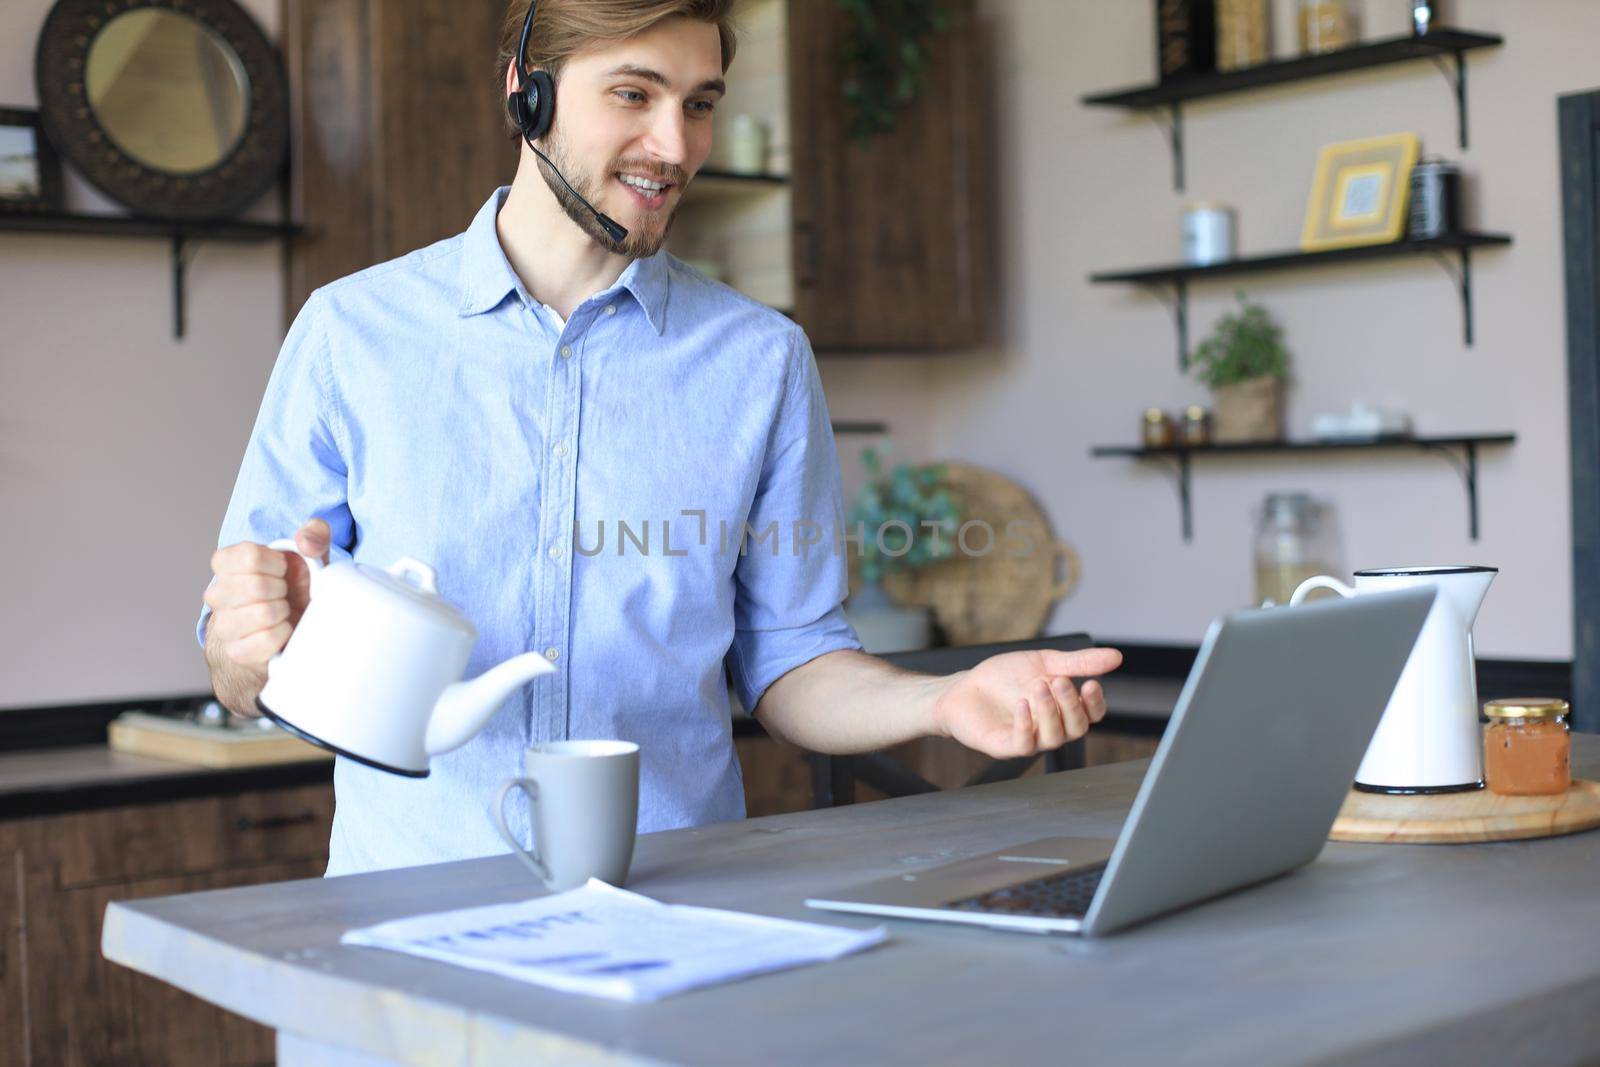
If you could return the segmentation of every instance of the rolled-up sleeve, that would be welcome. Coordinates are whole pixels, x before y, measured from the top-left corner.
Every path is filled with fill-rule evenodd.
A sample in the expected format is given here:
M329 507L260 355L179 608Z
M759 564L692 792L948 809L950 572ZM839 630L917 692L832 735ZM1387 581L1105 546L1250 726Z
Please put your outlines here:
M354 523L349 508L344 422L338 406L321 293L314 293L297 315L288 332L268 382L218 537L218 548L247 540L262 544L293 535L302 523L314 517L328 521L332 534L331 558L348 558L355 543ZM202 604L195 634L202 647L210 609Z
M748 520L750 533L735 567L735 630L728 658L731 678L743 707L753 712L766 689L785 673L827 652L863 647L841 608L848 591L847 559L837 541L845 531L839 465L825 398L812 350L802 330L793 330L784 394ZM762 534L775 524L777 537L762 541Z

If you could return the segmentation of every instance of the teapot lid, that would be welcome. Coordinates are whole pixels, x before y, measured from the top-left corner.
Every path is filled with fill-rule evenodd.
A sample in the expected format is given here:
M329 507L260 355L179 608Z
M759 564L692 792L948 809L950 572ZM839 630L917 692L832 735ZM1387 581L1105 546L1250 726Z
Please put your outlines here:
M337 563L326 568L317 576L320 584L334 584L361 598L368 605L381 610L403 612L428 625L455 630L476 641L476 629L465 615L438 592L435 572L430 566L411 557L403 557L386 569L353 561Z

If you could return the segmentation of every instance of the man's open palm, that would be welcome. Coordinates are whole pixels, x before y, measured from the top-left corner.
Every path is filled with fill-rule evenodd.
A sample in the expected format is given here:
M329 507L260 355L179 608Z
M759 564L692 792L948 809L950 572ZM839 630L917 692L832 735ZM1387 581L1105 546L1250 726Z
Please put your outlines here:
M935 706L935 717L943 732L967 747L995 758L1012 758L1052 750L1080 737L1107 712L1103 689L1096 680L1084 681L1080 691L1071 678L1092 678L1116 669L1123 659L1120 652L1106 647L1076 651L1030 650L998 654L959 674Z

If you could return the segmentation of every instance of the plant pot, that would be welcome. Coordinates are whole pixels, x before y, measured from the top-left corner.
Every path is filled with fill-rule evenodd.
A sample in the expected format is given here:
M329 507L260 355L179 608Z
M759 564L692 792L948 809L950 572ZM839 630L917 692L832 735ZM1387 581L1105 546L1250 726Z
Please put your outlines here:
M880 584L874 581L863 585L845 604L845 613L867 653L877 654L924 649L931 644L931 618L928 608L908 608L897 606L888 596Z
M1218 443L1237 443L1281 440L1283 424L1283 383L1279 378L1259 377L1213 388L1214 406L1213 440Z

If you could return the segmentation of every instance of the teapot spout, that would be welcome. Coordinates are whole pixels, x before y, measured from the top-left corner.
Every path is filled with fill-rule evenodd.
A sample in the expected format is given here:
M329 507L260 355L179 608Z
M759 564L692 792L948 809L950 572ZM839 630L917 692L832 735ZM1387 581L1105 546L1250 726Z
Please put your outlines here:
M476 735L515 689L538 676L554 672L556 668L541 653L529 652L512 658L486 671L474 679L455 683L447 687L440 697L429 720L424 739L425 752L431 757L456 749Z

